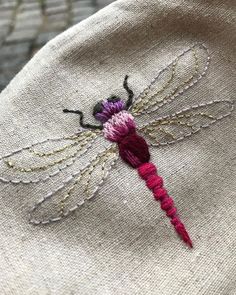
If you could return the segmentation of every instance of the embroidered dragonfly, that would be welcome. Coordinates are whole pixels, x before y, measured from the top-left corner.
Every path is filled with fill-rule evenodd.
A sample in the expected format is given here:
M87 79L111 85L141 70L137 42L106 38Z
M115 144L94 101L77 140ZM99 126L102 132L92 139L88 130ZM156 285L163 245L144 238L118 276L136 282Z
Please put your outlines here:
M206 73L210 59L208 50L203 44L196 44L186 49L162 70L158 74L146 89L134 99L134 94L127 82L128 76L125 77L123 85L129 97L126 101L117 96L112 96L96 104L93 111L94 116L101 124L95 125L84 122L84 114L80 111L63 110L65 112L79 114L81 129L77 134L60 138L55 138L36 143L18 150L0 159L1 181L14 184L25 184L45 182L50 179L56 179L56 175L63 174L64 180L57 188L41 198L30 211L30 222L36 225L49 223L58 221L66 217L77 209L87 200L93 197L105 181L119 156L131 167L137 169L141 178L145 180L147 186L152 192L156 200L160 201L161 207L169 218L176 231L185 243L192 247L192 242L184 225L178 215L172 199L163 185L163 179L159 176L155 165L151 163L148 145L156 147L176 143L207 127L230 114L233 109L233 103L229 100L216 100L186 108L178 112L151 120L151 115L156 113L164 106L183 94L186 90L198 82ZM146 116L145 123L137 125L134 120ZM108 140L101 145L96 144L102 137ZM87 163L81 168L81 163Z

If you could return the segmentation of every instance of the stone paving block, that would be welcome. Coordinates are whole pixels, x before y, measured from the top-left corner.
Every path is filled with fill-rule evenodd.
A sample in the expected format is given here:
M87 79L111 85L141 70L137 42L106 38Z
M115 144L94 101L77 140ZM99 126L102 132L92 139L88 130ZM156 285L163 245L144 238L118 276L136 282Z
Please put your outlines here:
M87 15L82 15L84 16L80 16L74 17L72 19L72 23L73 25L77 24L83 20L89 17L90 15L85 16Z
M79 9L79 7L73 10L73 16L78 17L76 16L81 17L83 17L81 16L87 17L91 15L96 12L96 9L93 7L80 7Z
M32 2L34 3L24 3L20 6L19 11L23 12L24 11L31 11L33 10L40 11L40 7L39 2L34 2L36 3Z
M31 43L29 42L20 42L22 43L12 44L9 45L5 44L3 45L0 51L0 62L1 64L1 60L8 58L12 58L12 56L21 56L22 54L25 55L29 52Z
M96 5L97 0L72 0L72 4L73 3L77 4L75 3L81 4L86 3L90 5L95 7Z
M111 0L0 0L0 92L24 65L31 56L46 43L60 33L70 25L78 23L92 14L99 9L114 1Z
M8 34L10 30L11 22L11 20L7 20L9 21L0 21L0 53L1 51L1 45L4 41Z
M20 61L6 65L6 67L1 69L0 67L0 89L4 89L4 86L6 86L10 80L11 81L14 78L15 74L21 70L24 66L26 63L28 59L28 57L26 58L27 57L23 58L22 57L21 61Z
M52 7L56 7L58 6L67 4L67 0L46 0L45 2L45 6L48 8Z
M8 19L4 20L0 20L0 32L7 32L9 28L9 26L10 26L12 22L11 23L11 19L6 20Z
M1 30L0 33L0 43L1 45L1 40L5 40L3 39L7 36L8 30L7 29L5 30Z
M0 10L0 20L3 20L11 18L13 14L13 10L8 10L10 9L6 10Z
M73 17L72 19L72 23L73 25L77 24L88 17L89 16L76 16L78 17Z
M17 18L17 20L29 20L29 19L33 21L38 18L41 18L41 13L40 9L36 9L38 10L29 11L25 11L18 13Z
M92 7L96 8L96 4L95 6L91 0L81 0L79 1L73 1L71 5L72 7L72 12L76 9L82 8L85 7Z
M36 18L33 22L31 19L27 20L28 19L24 20L17 20L15 25L14 29L18 31L19 30L30 29L34 29L36 30L41 26L42 22L42 18Z
M46 8L46 14L49 15L54 15L60 13L64 13L68 11L68 6L64 4L63 5L52 7Z
M66 20L60 20L62 21L58 21L50 22L47 26L47 30L50 31L60 31L60 32L64 31L67 27L68 25Z
M3 71L2 73L0 68L0 88L4 89L4 85L5 86L13 79L16 74L17 73L23 68L27 61L26 59L24 62L22 60L21 64L20 64L15 67L9 67Z
M54 31L50 32L43 32L39 34L36 40L34 45L38 47L40 47L44 45L49 41L55 37L61 32L59 31Z
M38 33L34 30L28 29L26 30L20 30L14 31L6 38L5 42L8 43L15 43L25 41L30 41L35 39L37 34Z
M1 0L2 5L3 4L8 3L13 3L11 2L17 3L17 0Z
M0 68L2 72L4 70L5 73L7 73L13 69L18 67L23 65L21 64L24 64L28 57L27 54L24 55L17 56L13 59L9 59L1 60L1 63Z
M66 12L62 12L64 13L59 13L52 15L48 15L47 18L48 22L59 21L64 20L68 18L68 13Z
M40 10L38 6L37 10L29 11L22 11L18 13L15 22L15 29L16 31L21 30L29 30L27 29L34 30L38 30L42 23L42 16Z
M14 76L14 71L10 77L4 73L1 73L0 71L0 92L2 91L9 82Z
M22 3L27 3L25 4L30 3L39 3L45 0L23 0Z
M7 35L8 34L4 34L0 32L0 48L4 42Z
M6 10L13 10L16 6L16 2L15 1L13 2L9 2L11 1L4 3L1 4L0 2L0 9L1 11Z
M115 1L109 0L97 0L97 3L98 9L104 8L106 6L112 3L113 2Z

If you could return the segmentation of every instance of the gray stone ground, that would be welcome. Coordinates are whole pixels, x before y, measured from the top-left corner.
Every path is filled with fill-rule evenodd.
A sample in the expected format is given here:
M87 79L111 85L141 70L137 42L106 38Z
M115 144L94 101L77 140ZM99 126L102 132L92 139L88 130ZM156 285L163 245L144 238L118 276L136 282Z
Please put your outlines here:
M0 93L15 75L33 55L38 50L48 41L72 25L77 23L91 15L100 9L114 1L115 0L0 0Z

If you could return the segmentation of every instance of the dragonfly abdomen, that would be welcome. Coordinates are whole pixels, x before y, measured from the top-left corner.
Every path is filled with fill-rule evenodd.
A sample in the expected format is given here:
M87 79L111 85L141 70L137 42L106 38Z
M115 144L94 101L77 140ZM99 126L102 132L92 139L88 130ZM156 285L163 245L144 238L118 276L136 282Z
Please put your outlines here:
M146 184L146 185L153 193L155 199L161 203L161 209L165 211L167 216L171 219L171 222L173 226L174 226L176 231L186 244L187 243L191 248L192 246L192 242L186 229L184 225L177 214L177 209L175 208L173 199L170 197L166 189L164 188L163 183L163 179L157 174L157 170L155 165L150 162L140 165L138 169L138 172L141 178L145 180Z
M157 173L156 166L150 162L150 155L148 146L144 138L143 138L136 133L136 126L132 116L126 111L122 111L116 114L103 125L104 136L109 140L118 143L120 157L133 168L137 169L140 176L146 182L146 186L152 191L155 199L161 203L161 208L165 211L176 231L185 243L192 247L192 242L183 224L177 214L177 210L174 205L174 201L169 195L167 191L163 186L163 180Z

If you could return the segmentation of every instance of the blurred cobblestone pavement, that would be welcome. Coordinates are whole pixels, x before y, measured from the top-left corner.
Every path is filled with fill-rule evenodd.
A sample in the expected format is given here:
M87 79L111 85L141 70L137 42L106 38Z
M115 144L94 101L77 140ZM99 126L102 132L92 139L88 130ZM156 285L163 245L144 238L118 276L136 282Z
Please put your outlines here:
M42 47L45 43L70 26L77 23L91 15L100 9L114 1L115 0L0 0L0 92L4 89L7 84L32 56L38 49Z

